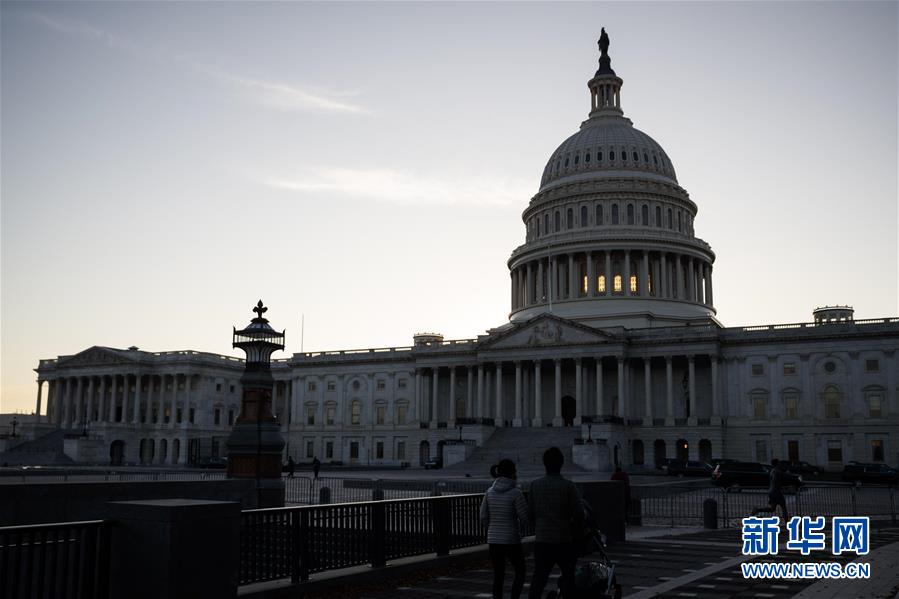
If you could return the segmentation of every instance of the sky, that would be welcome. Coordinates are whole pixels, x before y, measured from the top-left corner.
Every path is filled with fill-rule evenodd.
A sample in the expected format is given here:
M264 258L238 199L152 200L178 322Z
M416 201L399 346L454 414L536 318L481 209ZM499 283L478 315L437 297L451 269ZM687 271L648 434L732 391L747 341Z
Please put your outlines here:
M588 115L588 82L597 67L600 26L610 34L612 66L624 81L621 96L624 114L665 148L684 187L699 208L694 231L715 250L714 293L718 318L726 327L808 321L817 305L851 304L858 319L897 316L897 2L369 3L90 3L2 2L0 15L0 412L34 410L37 362L97 345L158 351L191 349L232 355L231 326L245 326L258 299L265 301L273 327L287 329L287 352L411 345L414 332L437 331L449 339L472 338L508 321L510 292L506 259L526 236L521 214L536 191L547 159Z

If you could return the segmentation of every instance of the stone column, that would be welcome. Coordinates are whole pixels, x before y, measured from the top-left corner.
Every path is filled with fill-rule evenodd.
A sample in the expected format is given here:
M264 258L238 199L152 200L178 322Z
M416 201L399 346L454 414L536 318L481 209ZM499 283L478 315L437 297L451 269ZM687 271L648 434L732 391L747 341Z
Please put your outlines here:
M432 390L430 406L430 420L432 424L432 428L436 429L438 420L438 396L439 374L439 367L434 367L432 370Z
M649 254L644 249L642 257L642 266L641 281L639 291L639 295L642 297L649 297Z
M554 384L555 388L554 399L554 403L555 413L553 421L553 427L561 426L565 423L562 418L561 399L561 359L556 358L554 361L555 369Z
M170 412L169 428L173 430L176 428L177 412L177 398L178 374L176 373L171 375L172 377L172 394L170 402ZM170 455L174 453L171 446L171 441L170 443L169 451Z
M602 357L597 356L595 359L596 381L595 415L599 416L603 414L604 410L603 405L603 380L602 361Z
M651 357L644 357L644 382L645 404L645 417L647 426L651 426L653 423L653 404L652 397L651 374Z
M466 406L466 417L471 419L474 415L473 379L474 367L470 365L466 366L467 376L467 383Z
M575 410L574 425L578 427L581 423L581 419L583 412L583 383L582 360L581 358L575 358Z
M592 252L586 252L587 268L587 289L586 293L587 297L595 297L597 293L597 284L595 270L595 264L593 254Z
M682 300L685 296L684 292L683 269L680 256L675 254L675 275L676 279L674 288L677 299Z
M688 358L688 370L689 392L689 400L690 418L694 420L697 418L696 407L696 396L695 373L695 356L691 355Z
M525 285L526 289L525 294L525 306L529 306L533 303L532 299L533 295L533 270L532 263L528 262L526 266L526 270Z
M674 423L674 369L671 363L671 356L665 356L665 417L671 422L667 422L664 424L673 425Z
M142 377L139 373L135 375L135 391L133 415L132 423L136 425L141 423L140 417L142 408L141 403L141 397Z
M719 393L718 368L718 357L712 354L711 359L711 373L712 395L712 404L711 408L713 417L717 419L721 416L721 411Z
M568 283L568 289L567 298L573 298L577 297L577 287L576 283L574 254L570 253L567 255L568 259L567 265Z
M448 421L448 425L451 429L455 426L456 410L457 397L456 394L456 366L450 366L450 392Z
M520 361L515 361L515 383L514 414L513 427L522 427L522 369Z
M495 424L497 427L504 426L505 415L503 408L502 385L502 362L497 362L496 365L496 404L495 416L496 420Z
M156 423L160 427L164 426L165 391L165 374L159 376L159 386L157 399L158 403L158 409ZM227 415L223 416L226 422Z
M539 359L534 361L534 378L535 382L534 389L534 408L532 426L537 427L542 427L542 390L541 367L541 362Z
M98 410L98 422L107 422L108 412L106 408L106 377L102 374L99 378Z
M609 296L613 294L613 283L611 263L611 251L607 250L605 252L605 294Z
M712 271L713 267L710 263L707 267L707 304L714 307L713 296Z
M668 289L668 269L666 259L666 255L664 252L660 254L660 291L657 296L665 298L670 296Z
M124 424L128 424L128 414L130 385L129 376L127 373L122 375L123 381L122 410L122 414L120 422Z
M187 428L190 422L190 412L191 386L193 374L186 373L184 377L185 392L183 397L182 420L182 427Z
M630 285L631 270L630 257L630 251L626 250L624 253L623 283L622 281L624 296L632 296Z
M688 271L687 280L688 284L687 295L687 299L694 302L697 302L696 291L696 284L694 264L694 259L690 257L687 264Z
M477 418L484 418L484 364L478 364L477 381Z
M547 294L544 283L543 268L543 259L539 259L537 263L537 303L545 303Z
M422 403L423 396L422 383L422 374L420 368L415 368L415 404L419 422L424 422L424 413Z
M38 388L37 391L36 407L35 414L36 422L41 422L42 395L43 380L39 379L37 381ZM49 397L49 390L48 395Z
M118 382L116 373L115 374L110 375L110 395L108 409L108 423L116 423Z
M94 421L94 377L90 376L88 379L87 400L86 412L88 421Z
M624 419L626 414L625 391L624 373L625 361L621 355L616 357L618 381L617 380L618 388L618 416Z

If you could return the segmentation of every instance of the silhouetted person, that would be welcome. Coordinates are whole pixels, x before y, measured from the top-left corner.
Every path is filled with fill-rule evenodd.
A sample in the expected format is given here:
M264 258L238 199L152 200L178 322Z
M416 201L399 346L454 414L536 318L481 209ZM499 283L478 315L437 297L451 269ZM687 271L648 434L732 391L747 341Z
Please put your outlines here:
M534 571L528 598L537 599L541 598L551 570L557 563L561 571L560 586L565 597L574 597L574 575L577 553L574 543L574 531L582 529L585 516L578 490L574 483L561 476L561 469L565 459L558 447L552 447L544 452L543 459L546 475L532 482L528 499L529 515L535 526Z
M317 479L319 475L319 472L321 467L321 463L317 457L314 457L312 464L312 471L313 469L314 478Z
M288 477L292 478L294 476L295 470L295 462L291 455L288 458L287 465Z
M754 508L751 515L755 516L763 512L767 512L776 515L776 509L779 505L782 509L784 525L789 521L789 517L785 497L783 493L783 487L785 476L785 470L784 463L780 462L776 457L771 462L772 468L769 474L769 482L768 497L769 505L766 507Z
M520 597L524 582L525 572L525 559L521 544L521 535L519 521L528 520L528 509L523 493L516 487L517 471L513 461L505 459L491 469L491 473L496 473L495 481L485 495L480 507L480 521L488 530L487 536L490 557L494 572L492 594L494 599L502 599L505 568L505 561L509 560L514 568L514 577L511 592L511 598L516 599Z

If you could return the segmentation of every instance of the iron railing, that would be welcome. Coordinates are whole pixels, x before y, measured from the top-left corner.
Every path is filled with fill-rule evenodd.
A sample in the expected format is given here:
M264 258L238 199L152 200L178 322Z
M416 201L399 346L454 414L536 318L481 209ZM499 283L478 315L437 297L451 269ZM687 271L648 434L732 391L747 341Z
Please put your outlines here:
M629 522L647 525L659 525L678 526L702 524L703 518L703 502L710 498L716 501L718 518L720 527L739 526L742 518L749 516L754 508L766 506L768 502L767 489L743 489L738 492L730 491L718 487L702 485L664 485L660 486L631 486L631 500L628 511ZM857 486L846 484L828 485L805 485L796 493L785 493L787 508L791 516L856 516L889 517L894 524L897 520L898 493L895 487L875 485Z
M486 531L479 521L479 508L484 494L468 494L444 496L254 510L242 512L239 582L243 585L289 577L294 582L306 581L313 573L366 564L379 568L392 559L427 554L446 555L453 549L479 545L486 542ZM530 525L525 523L521 534L531 535Z
M88 599L106 599L108 595L109 567L109 537L107 525L101 520L35 525L0 527L0 597L7 599L25 599L49 597L57 598L72 597Z

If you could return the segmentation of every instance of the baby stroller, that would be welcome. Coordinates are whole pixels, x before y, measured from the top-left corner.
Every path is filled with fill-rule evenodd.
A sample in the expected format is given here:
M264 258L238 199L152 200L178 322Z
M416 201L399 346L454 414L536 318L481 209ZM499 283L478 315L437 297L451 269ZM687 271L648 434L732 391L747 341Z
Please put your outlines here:
M572 597L563 593L560 585L558 590L548 593L549 599L620 599L622 595L622 589L616 578L615 568L616 564L605 553L605 537L602 533L593 515L592 509L586 501L582 500L582 504L585 514L585 527L580 540L575 542L578 546L578 556L582 558L589 556L589 561L581 560L576 564L574 582L576 596Z

